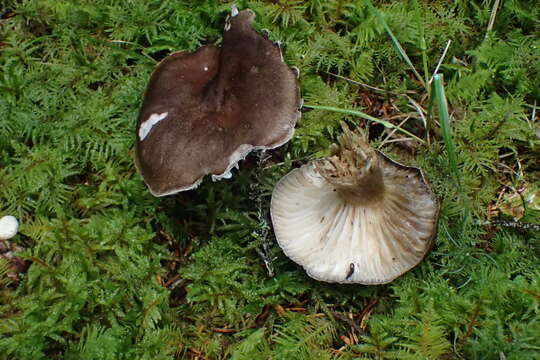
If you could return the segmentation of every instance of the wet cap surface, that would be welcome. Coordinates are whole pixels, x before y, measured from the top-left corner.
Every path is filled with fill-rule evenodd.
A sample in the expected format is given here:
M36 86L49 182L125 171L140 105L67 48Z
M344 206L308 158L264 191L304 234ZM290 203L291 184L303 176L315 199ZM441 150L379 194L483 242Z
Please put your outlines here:
M253 149L275 148L287 142L293 135L295 123L300 116L298 109L300 101L296 74L282 60L279 48L251 28L255 13L247 9L230 18L221 47L211 45L203 46L194 53L181 52L173 54L162 61L154 72L147 88L137 127L136 164L152 193L157 197L195 188L205 175L211 174L218 178L230 176L230 170Z

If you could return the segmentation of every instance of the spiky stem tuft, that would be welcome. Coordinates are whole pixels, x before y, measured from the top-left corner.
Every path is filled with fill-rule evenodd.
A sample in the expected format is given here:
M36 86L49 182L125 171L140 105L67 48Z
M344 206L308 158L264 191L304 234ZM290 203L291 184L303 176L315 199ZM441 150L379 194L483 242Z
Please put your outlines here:
M330 183L334 186L336 190L345 201L353 204L366 206L372 204L381 200L385 189L381 170L379 164L379 158L377 152L368 145L363 136L353 132L344 125L344 133L339 140L339 144L333 144L332 155L317 162L316 167L320 174Z

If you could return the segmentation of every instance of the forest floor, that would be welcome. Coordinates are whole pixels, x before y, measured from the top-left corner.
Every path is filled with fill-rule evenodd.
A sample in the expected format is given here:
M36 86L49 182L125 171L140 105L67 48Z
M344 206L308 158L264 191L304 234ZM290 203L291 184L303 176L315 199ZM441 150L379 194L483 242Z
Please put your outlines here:
M2 0L0 8L0 214L18 217L21 231L10 242L22 249L14 254L27 265L15 267L6 255L0 259L0 359L433 359L540 359L540 230L540 149L540 7L537 0L377 1L352 0L234 1L239 9L251 8L257 16L253 27L267 30L272 41L281 41L285 62L300 69L301 91L305 104L292 141L261 156L255 152L242 162L231 179L213 182L207 177L198 189L159 199L151 195L134 165L135 126L145 87L156 64L170 53L221 42L224 23L233 3L229 1L128 0ZM341 122L368 132L371 144L402 163L421 168L442 205L434 248L419 266L389 284L376 286L329 284L313 280L277 246L267 214L272 188L283 175L307 161L325 156L341 132ZM382 120L400 129L395 131L380 124Z

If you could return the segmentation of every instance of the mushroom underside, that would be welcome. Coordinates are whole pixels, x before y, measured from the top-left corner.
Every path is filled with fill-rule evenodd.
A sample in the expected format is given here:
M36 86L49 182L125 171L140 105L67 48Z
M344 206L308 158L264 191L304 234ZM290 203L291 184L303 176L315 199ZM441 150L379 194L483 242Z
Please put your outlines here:
M343 200L333 186L320 175L312 162L292 171L277 184L272 197L271 214L277 241L287 256L302 266L311 277L321 281L345 283L380 284L390 282L419 263L430 249L437 221L438 209L437 200L424 181L420 170L399 165L379 153L379 157L386 188L384 199L378 203L365 207L350 204Z

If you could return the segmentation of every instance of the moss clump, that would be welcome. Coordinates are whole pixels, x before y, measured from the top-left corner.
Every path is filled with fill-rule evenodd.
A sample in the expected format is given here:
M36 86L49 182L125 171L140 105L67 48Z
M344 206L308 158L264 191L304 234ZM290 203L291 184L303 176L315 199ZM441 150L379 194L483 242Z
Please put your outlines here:
M32 263L18 283L6 281L5 265L0 264L0 359L125 359L222 358L249 359L367 358L390 359L489 358L534 359L538 348L540 283L538 230L481 226L487 218L514 220L498 210L507 193L517 193L528 184L538 188L540 143L534 132L539 125L540 10L535 0L500 1L495 14L491 4L478 1L414 1L374 2L378 15L366 1L237 1L238 8L251 7L258 16L256 27L269 29L271 40L282 40L286 62L301 69L302 95L308 103L362 111L400 126L425 139L420 108L429 111L428 93L396 50L381 20L381 15L426 83L448 40L452 40L439 71L444 73L461 188L456 187L435 115L429 145L404 139L382 127L336 111L306 110L293 140L264 159L248 158L229 182L205 183L195 191L160 200L152 197L135 171L132 158L135 123L142 94L155 64L174 50L193 50L205 43L219 42L231 1L133 1L129 2L57 0L30 1L6 0L0 11L0 215L15 215L21 222L20 234L12 240L26 250L18 255ZM272 186L284 173L307 159L327 155L343 121L366 128L372 142L409 164L421 166L442 200L440 227L434 251L417 269L391 284L377 287L329 285L315 282L284 257L273 243L265 215ZM539 212L524 205L521 221L539 223Z

